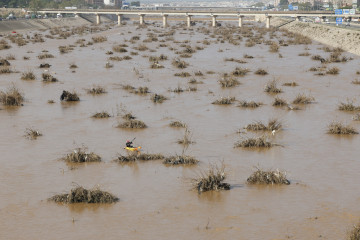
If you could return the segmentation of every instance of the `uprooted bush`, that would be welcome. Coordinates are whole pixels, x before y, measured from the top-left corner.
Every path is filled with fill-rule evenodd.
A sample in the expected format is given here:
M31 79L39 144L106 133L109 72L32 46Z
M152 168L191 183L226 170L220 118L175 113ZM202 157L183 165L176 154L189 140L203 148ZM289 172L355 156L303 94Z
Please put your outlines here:
M273 146L274 144L268 141L266 136L261 136L259 137L250 137L246 139L236 142L234 146L236 148L240 147L245 148L269 148Z
M164 164L175 165L181 165L179 164L186 165L193 165L198 163L199 161L195 158L194 157L182 154L183 155L178 155L166 157L164 161L163 162Z
M352 230L348 233L348 238L346 239L351 240L359 240L360 238L360 224L356 224L358 225L354 225Z
M240 82L235 78L231 76L225 75L218 81L220 83L221 87L226 88L228 88L236 86L240 84Z
M58 81L57 78L56 78L50 74L48 73L42 73L42 76L43 82L56 82Z
M173 121L168 125L171 127L183 128L186 127L186 124L182 122L178 121Z
M35 80L36 78L34 73L32 73L34 72L30 70L26 72L23 72L21 78L23 80Z
M13 84L4 92L5 91L0 91L0 101L3 105L10 106L21 106L23 101L24 101L24 97L23 95L15 85Z
M260 169L258 169L253 173L252 173L250 177L247 179L247 183L250 184L281 184L288 185L291 183L290 182L286 177L286 172L282 172L278 170L272 171L264 171Z
M96 95L98 94L102 94L106 93L106 91L104 87L100 86L93 86L92 88L88 89L87 88L87 93L90 94Z
M349 125L344 125L343 123L339 122L333 122L329 124L328 127L327 133L332 134L358 134L358 130L357 132L355 128L354 128Z
M232 73L233 76L245 76L249 71L250 73L250 70L245 68L237 67L236 68Z
M355 106L353 102L348 100L346 103L342 102L340 104L338 107L339 110L346 111L358 111L360 110L360 106Z
M113 203L119 201L119 198L116 197L112 194L101 190L97 187L88 190L80 186L77 187L72 189L71 189L69 193L65 194L59 194L52 197L47 200L52 201L53 201L57 203L65 203L69 204L78 203Z
M64 157L61 159L63 160L70 163L75 163L94 162L99 162L101 161L101 157L98 155L92 152L88 152L88 151L87 147L81 147L77 148L72 152L68 154Z
M37 130L31 128L27 128L25 131L25 137L32 140L36 139L38 137L43 135Z
M230 184L222 182L226 179L225 167L223 163L220 168L219 166L214 165L210 165L208 170L209 171L200 173L200 177L192 179L193 185L194 187L199 193L209 191L230 190Z
M287 101L279 97L276 97L274 100L273 104L271 105L276 106L284 106L288 105Z

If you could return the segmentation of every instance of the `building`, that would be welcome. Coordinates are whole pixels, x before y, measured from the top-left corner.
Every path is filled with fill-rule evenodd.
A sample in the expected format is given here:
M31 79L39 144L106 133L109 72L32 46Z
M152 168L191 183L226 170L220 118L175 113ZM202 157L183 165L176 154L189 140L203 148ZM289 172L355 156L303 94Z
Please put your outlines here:
M118 8L121 8L122 6L122 0L103 0L104 5L106 6L110 6Z
M86 3L89 4L96 6L103 6L104 4L104 0L85 0Z

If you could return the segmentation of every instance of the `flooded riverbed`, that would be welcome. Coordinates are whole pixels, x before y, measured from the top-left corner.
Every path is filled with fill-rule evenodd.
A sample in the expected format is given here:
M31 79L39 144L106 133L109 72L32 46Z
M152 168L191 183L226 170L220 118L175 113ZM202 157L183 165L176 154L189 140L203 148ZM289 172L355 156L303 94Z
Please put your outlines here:
M337 67L340 74L319 76L308 69L321 66L320 61L310 60L315 54L327 58L331 55L318 43L281 46L278 52L270 52L266 40L290 40L279 31L270 39L271 32L265 32L260 42L251 47L245 46L249 35L233 29L234 44L228 42L225 33L215 32L213 28L199 23L190 30L175 24L164 30L159 23L143 28L130 24L100 32L74 35L66 39L46 38L44 43L29 43L20 47L11 43L12 48L0 51L2 59L11 54L17 58L9 61L15 73L0 75L0 90L4 92L13 82L25 95L24 107L0 107L0 239L100 239L343 239L354 224L358 223L360 213L358 188L360 165L358 161L360 141L359 136L335 136L326 133L328 124L335 120L350 124L359 131L360 123L351 119L356 112L338 111L338 105L349 100L360 106L359 94L360 85L351 83L358 78L359 56L343 53L350 61L326 64L327 68ZM168 166L157 160L120 164L113 161L118 153L125 155L124 143L136 137L135 144L142 147L142 152L169 155L182 154L183 146L176 141L184 136L184 128L175 129L168 126L173 120L187 123L193 142L186 150L186 154L193 156L201 162L195 166ZM61 205L46 200L55 194L65 193L78 185L90 188L98 186L120 198L116 204L94 205L77 204ZM226 180L231 186L230 191L199 193L192 189L191 179L208 169L209 164L221 165L223 161L228 175ZM286 186L255 186L246 184L247 179L257 168L286 171L291 184ZM70 166L59 159L81 145L102 156L103 162ZM236 142L246 137L263 135L278 145L266 150L250 150L233 147ZM242 128L255 121L267 122L271 117L282 121L283 129L274 134L250 132ZM311 104L299 105L300 110L271 106L276 96L291 102L300 92L315 98ZM117 128L121 109L125 109L147 125L146 129L132 130ZM237 66L251 70L245 76L237 78L241 84L232 88L222 88L218 82L224 73L230 74ZM230 96L240 100L263 102L262 106L255 109L237 107L238 102L225 106L212 104L217 99ZM179 58L189 64L188 68L178 69L171 63L188 45L197 50L188 58ZM47 70L60 82L42 83L40 64L45 62L53 65ZM60 102L62 90L77 91L81 102L71 103ZM263 92L265 85L274 78L283 92L275 95ZM167 55L167 60L158 62L165 68L151 69L149 56ZM95 36L107 36L107 41L81 47L76 41L83 38L88 43ZM138 88L147 86L151 93L144 95L135 94L123 89L124 84ZM38 129L44 135L34 140L23 137L26 128ZM85 91L95 85L103 86L108 93L95 96ZM191 78L203 83L196 84L196 91L172 92L176 88L188 89ZM127 52L106 54L113 46L126 43ZM22 72L32 70L38 79L31 81L20 80ZM95 119L90 116L99 111L107 111L113 116L107 119ZM153 93L164 95L169 99L156 104L150 98ZM68 53L60 54L58 47L72 44L76 47ZM111 61L108 57L131 55L131 60ZM36 58L45 50L55 58L41 59ZM173 74L187 71L192 76L183 78ZM253 73L260 68L266 70L268 75L263 76ZM292 87L281 86L287 82L295 82L300 86ZM242 59L245 63L224 60L227 58ZM146 45L148 49L140 52L141 45ZM76 64L79 68L69 69L70 64ZM157 38L148 40L150 32ZM107 61L114 67L105 68ZM310 56L298 56L307 51ZM204 76L194 76L199 70ZM134 40L133 36L139 36L140 40ZM254 58L244 58L245 54ZM256 36L257 26L253 31Z

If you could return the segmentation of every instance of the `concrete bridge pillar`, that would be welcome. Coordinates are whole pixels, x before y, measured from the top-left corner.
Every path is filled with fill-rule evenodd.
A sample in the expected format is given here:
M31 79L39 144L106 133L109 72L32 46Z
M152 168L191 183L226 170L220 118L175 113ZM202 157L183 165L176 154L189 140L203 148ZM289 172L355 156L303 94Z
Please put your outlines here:
M243 23L243 17L245 16L239 16L239 27L242 27Z
M163 27L167 27L168 25L168 21L167 23L168 17L168 15L164 14L163 17Z
M216 18L217 16L216 15L212 15L212 27L216 27Z
M123 15L121 14L117 14L118 18L118 25L120 26L122 23Z
M266 28L270 28L270 20L271 16L266 16Z
M191 15L187 15L187 27L191 27Z
M96 23L98 26L101 22L100 21L100 15L98 14L96 14Z
M145 14L139 14L140 18L140 25L146 24L145 23L145 22L144 18Z

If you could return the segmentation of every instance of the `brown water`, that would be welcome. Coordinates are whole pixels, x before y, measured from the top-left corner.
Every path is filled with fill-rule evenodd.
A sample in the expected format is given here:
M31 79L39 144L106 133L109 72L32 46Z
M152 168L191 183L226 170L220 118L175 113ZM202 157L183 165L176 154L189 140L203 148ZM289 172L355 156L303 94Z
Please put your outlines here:
M327 125L333 120L343 120L360 130L360 124L351 120L353 114L337 111L338 104L347 99L359 99L360 86L351 83L359 69L359 57L345 54L355 59L346 63L328 64L340 68L340 75L316 76L307 69L321 64L298 54L304 52L305 45L280 47L282 57L268 51L269 47L263 44L248 48L244 41L238 46L225 43L213 43L184 61L191 65L183 70L192 73L199 70L204 73L211 70L217 73L196 78L204 82L196 92L172 93L167 90L179 86L186 88L189 78L174 77L174 73L184 71L175 68L170 64L175 54L167 48L157 48L160 42L144 43L156 52L141 52L130 61L113 62L114 68L104 68L108 57L105 52L135 35L141 35L140 44L149 31L130 24L94 35L107 35L108 41L83 48L77 47L71 53L60 55L57 46L73 44L80 38L90 40L93 35L73 36L65 40L47 39L45 43L30 44L1 51L1 58L12 52L17 58L10 63L19 73L0 75L0 89L4 90L13 82L25 93L26 101L23 107L0 109L0 239L262 239L344 239L348 230L357 223L360 216L358 183L360 179L359 136L339 137L326 134ZM184 135L183 130L171 129L168 125L173 119L188 123L194 142L186 152L200 160L200 165L193 167L167 167L159 161L139 162L123 165L111 161L118 153L125 154L122 148L126 140L136 137L136 145L142 146L145 153L181 154L183 147L175 142ZM280 118L285 128L270 138L283 146L260 151L232 148L235 142L254 133L238 134L237 130L254 121L266 121L272 117ZM59 205L46 200L55 194L67 192L77 184L89 188L97 185L119 197L121 202L109 205ZM191 188L190 179L207 169L209 163L220 164L223 160L232 190L199 194ZM280 83L296 81L299 87L281 87L284 92L278 95L290 101L299 93L309 93L315 97L316 103L305 106L298 112L270 106L275 96L263 92L264 85L274 78ZM292 184L288 186L248 186L246 180L256 167L285 170ZM102 163L79 165L74 171L58 159L83 144L102 157ZM150 127L144 130L132 131L115 128L118 120L116 115L121 104ZM222 89L218 83L220 73L230 72L238 66L246 67L253 71L241 79L241 85L231 89ZM253 110L239 108L235 105L223 106L210 104L222 96L234 96L238 100L254 100L264 102L263 107ZM121 84L130 84L136 87L147 85L152 92L168 96L170 100L154 105L149 96L138 96L121 89ZM202 39L216 40L203 34L178 28L174 38L179 41L190 40L192 46L202 46ZM44 85L40 79L42 70L37 67L44 62L52 64L50 70L61 82ZM62 103L58 100L62 90L75 90L80 93L81 101L74 104ZM151 69L147 56L162 54L169 56L164 69ZM26 127L33 127L44 134L33 142L23 137ZM85 92L94 84L105 86L109 93L93 97ZM253 55L255 59L247 59L247 65L223 61L225 57L241 58L245 54ZM92 119L90 115L103 109L116 116L103 120ZM38 79L34 81L20 81L21 73L32 68ZM315 43L308 46L310 54L330 55L319 48L323 45ZM47 50L56 58L43 60L36 59L42 50ZM270 73L266 76L257 76L252 72L262 67ZM76 63L79 67L74 74L69 68L70 63ZM170 41L166 43L180 50L180 45ZM138 44L127 43L129 52ZM136 75L132 68L139 70L142 77ZM56 104L47 104L48 99L54 99ZM30 56L32 60L24 61L22 56ZM151 26L147 29L165 30Z

